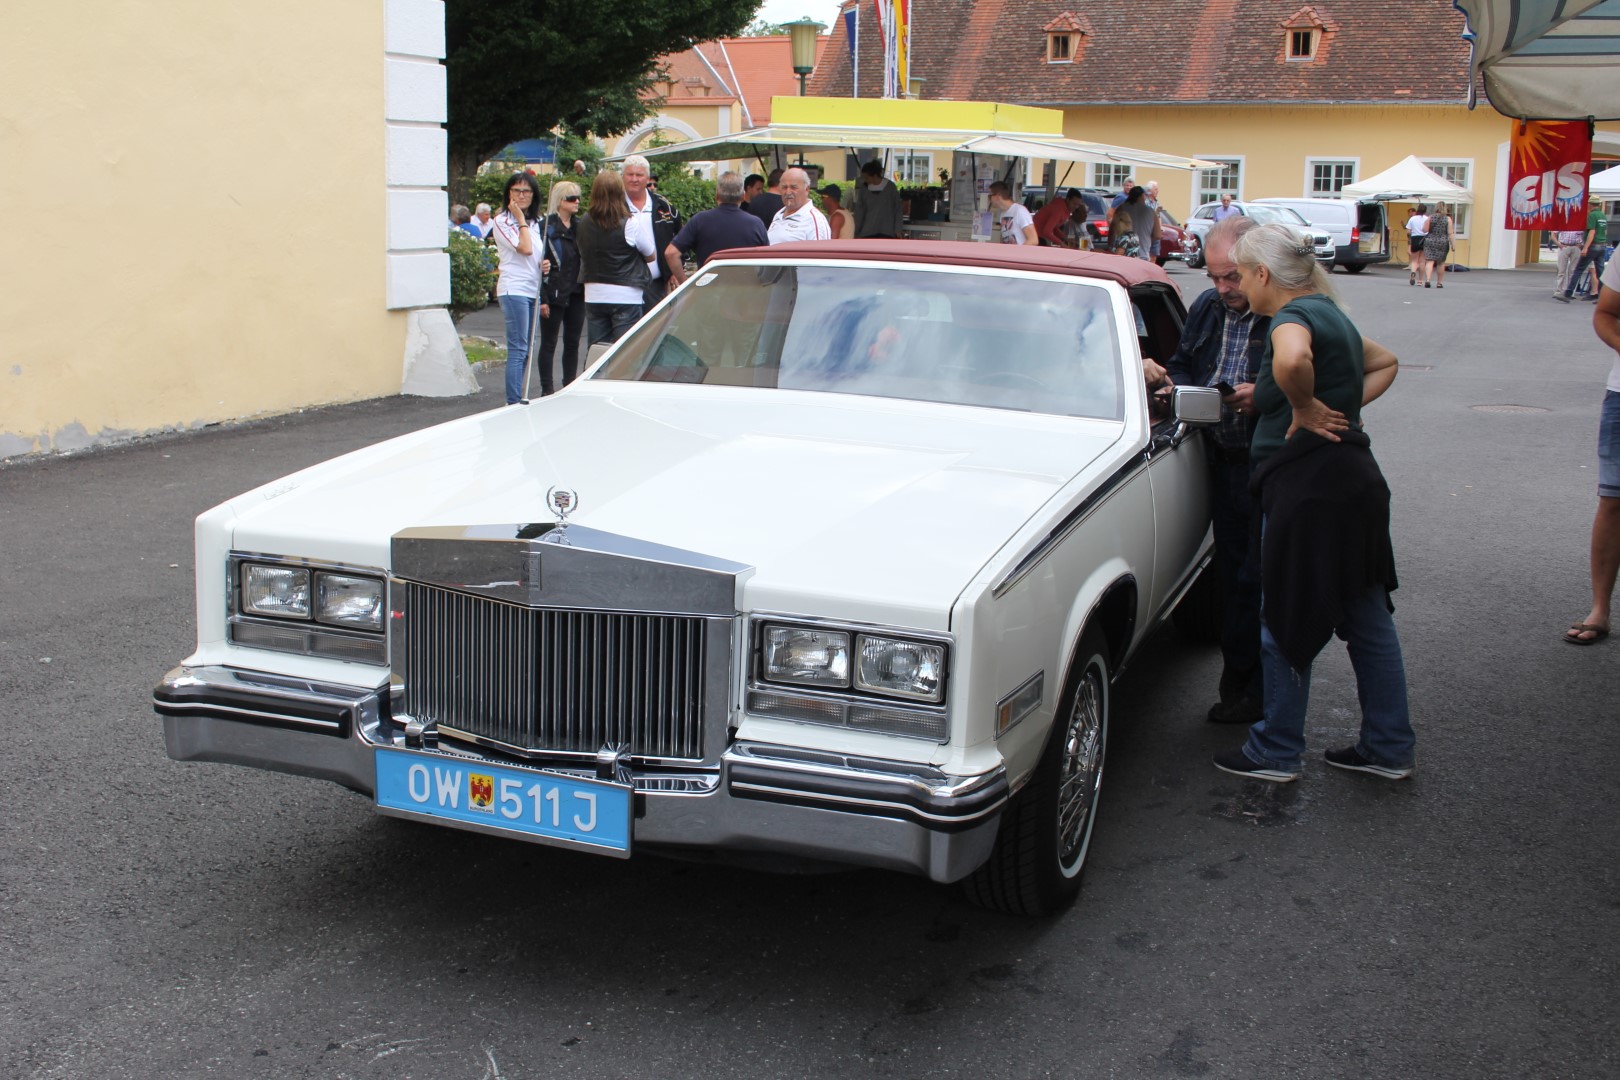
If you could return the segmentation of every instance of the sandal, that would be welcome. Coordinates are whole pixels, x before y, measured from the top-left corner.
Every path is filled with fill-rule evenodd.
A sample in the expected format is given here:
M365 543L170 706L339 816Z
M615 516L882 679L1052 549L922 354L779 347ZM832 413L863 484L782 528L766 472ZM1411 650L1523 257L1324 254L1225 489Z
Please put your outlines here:
M1595 624L1575 623L1563 635L1562 640L1570 644L1580 646L1590 646L1610 636L1610 629ZM1584 637L1580 635L1590 633L1592 637Z

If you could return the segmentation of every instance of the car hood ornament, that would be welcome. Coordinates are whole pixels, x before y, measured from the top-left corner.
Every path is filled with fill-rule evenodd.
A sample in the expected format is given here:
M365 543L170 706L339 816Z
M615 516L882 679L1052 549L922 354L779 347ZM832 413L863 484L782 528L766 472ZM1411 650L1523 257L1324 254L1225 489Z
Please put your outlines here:
M553 486L546 492L546 505L557 518L558 528L553 535L554 542L566 543L565 535L568 524L568 516L579 507L579 498L577 492L571 489Z

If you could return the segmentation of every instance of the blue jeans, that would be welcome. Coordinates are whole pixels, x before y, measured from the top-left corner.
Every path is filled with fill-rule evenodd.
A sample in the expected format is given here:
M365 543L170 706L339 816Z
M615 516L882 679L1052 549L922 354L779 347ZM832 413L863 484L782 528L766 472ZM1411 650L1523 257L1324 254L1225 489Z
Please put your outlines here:
M1211 504L1214 545L1214 565L1222 599L1221 647L1224 665L1219 688L1223 703L1246 696L1262 701L1262 677L1260 659L1260 584L1258 554L1253 548L1253 508L1249 485L1251 470L1248 462L1227 462L1212 445L1210 453Z
M502 294L499 298L505 324L507 351L505 374L505 394L507 405L522 400L532 324L536 306L536 298Z
M1375 585L1346 600L1344 623L1336 629L1346 641L1356 680L1362 718L1357 750L1367 759L1392 767L1411 766L1416 738L1410 722L1404 662L1384 587ZM1264 673L1264 717L1251 727L1243 751L1252 760L1278 769L1298 770L1305 749L1304 726L1310 688L1310 670L1295 672L1261 619L1261 660Z
M615 342L636 323L642 314L642 306L638 304L611 304L590 303L586 305L589 343L592 345L605 342Z

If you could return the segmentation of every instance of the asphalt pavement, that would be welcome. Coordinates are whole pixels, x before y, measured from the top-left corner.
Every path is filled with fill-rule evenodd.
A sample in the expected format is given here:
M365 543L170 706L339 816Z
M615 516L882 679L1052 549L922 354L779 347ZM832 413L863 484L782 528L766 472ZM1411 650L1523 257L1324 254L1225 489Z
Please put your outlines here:
M1411 289L1396 267L1334 277L1361 328L1401 355L1402 376L1365 418L1394 495L1394 537L1402 587L1395 596L1419 740L1417 776L1397 785L1308 763L1302 782L1278 788L1216 772L1208 759L1242 734L1205 723L1220 659L1167 630L1121 676L1096 840L1079 904L1053 921L1014 920L968 906L953 890L879 871L788 877L647 858L621 862L379 818L364 798L315 780L167 759L149 695L154 682L192 647L192 517L231 494L356 446L500 404L497 369L471 399L382 399L0 468L0 699L7 703L0 852L0 1076L33 1078L1012 1077L1268 1077L1579 1078L1620 1076L1620 814L1620 639L1573 649L1559 632L1587 610L1587 538L1596 491L1595 431L1609 357L1590 329L1591 306L1555 304L1547 271L1456 273L1442 290ZM1357 722L1353 679L1339 643L1317 663L1307 737L1314 751L1352 738ZM1194 295L1203 276L1177 267L1172 276Z

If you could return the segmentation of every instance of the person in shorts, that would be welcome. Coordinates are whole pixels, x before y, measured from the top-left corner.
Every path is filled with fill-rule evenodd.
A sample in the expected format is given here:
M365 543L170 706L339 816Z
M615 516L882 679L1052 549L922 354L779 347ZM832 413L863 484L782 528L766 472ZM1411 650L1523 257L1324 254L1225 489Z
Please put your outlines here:
M1593 324L1597 336L1615 352L1601 412L1598 446L1599 467L1598 506L1592 527L1590 546L1591 609L1584 619L1573 624L1563 635L1564 642L1587 647L1608 637L1611 631L1611 601L1620 567L1620 260L1611 260L1603 273Z

